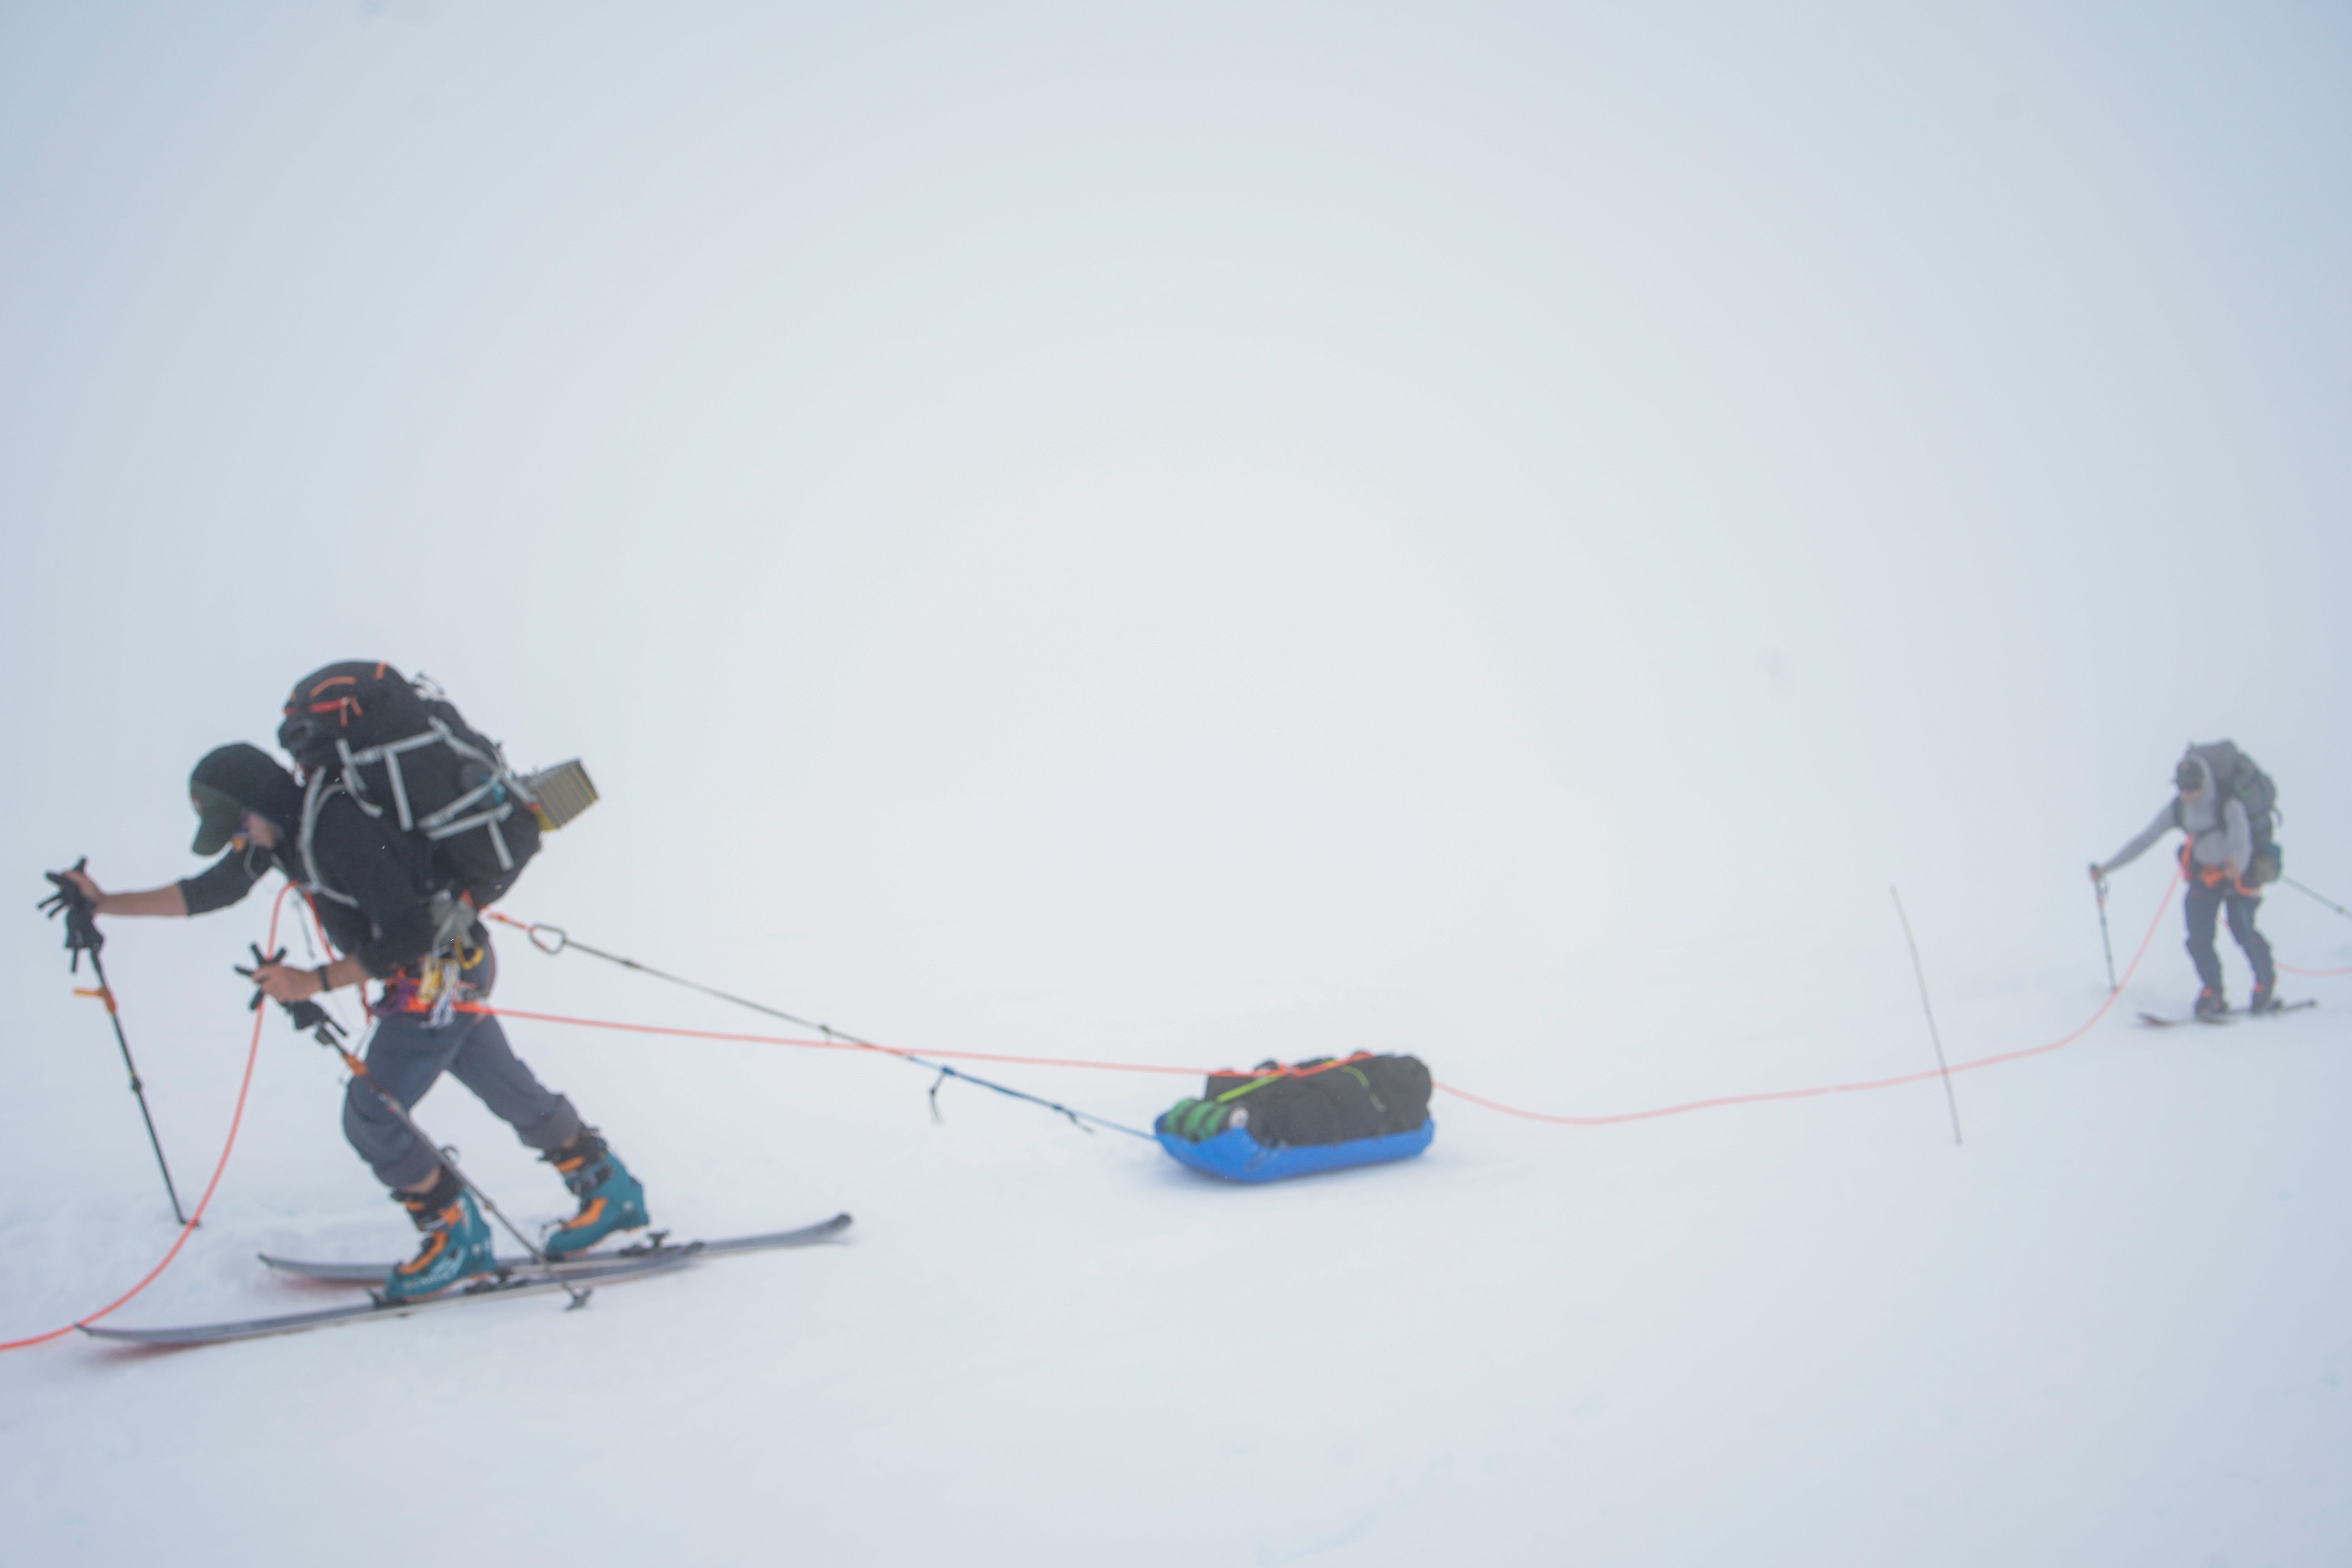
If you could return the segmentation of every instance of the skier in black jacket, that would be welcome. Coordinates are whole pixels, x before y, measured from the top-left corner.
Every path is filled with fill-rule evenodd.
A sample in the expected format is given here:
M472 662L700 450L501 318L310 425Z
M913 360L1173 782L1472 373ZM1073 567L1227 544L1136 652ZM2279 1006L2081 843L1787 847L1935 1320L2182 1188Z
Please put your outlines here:
M424 841L362 811L345 794L329 794L306 825L304 791L289 773L258 748L236 743L210 752L191 773L191 799L201 819L194 853L229 852L200 875L143 892L106 894L83 872L67 872L100 915L193 916L237 903L273 868L308 890L340 958L311 970L265 962L254 977L268 996L289 1004L373 979L381 984L364 1058L370 1079L409 1108L447 1070L559 1171L581 1206L544 1244L554 1257L579 1252L614 1232L647 1224L643 1188L564 1097L544 1088L509 1048L497 1017L457 1007L487 996L495 980L496 957L472 905L448 889ZM384 1287L387 1299L403 1300L436 1293L496 1267L490 1234L471 1197L443 1160L355 1079L346 1092L342 1125L351 1142L408 1211L425 1238L417 1257L394 1268Z

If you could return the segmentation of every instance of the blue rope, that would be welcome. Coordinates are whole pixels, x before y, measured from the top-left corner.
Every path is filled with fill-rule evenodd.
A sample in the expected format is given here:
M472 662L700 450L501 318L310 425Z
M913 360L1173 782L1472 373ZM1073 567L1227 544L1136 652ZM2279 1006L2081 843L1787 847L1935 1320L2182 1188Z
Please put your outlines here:
M887 1053L939 1073L929 1094L934 1121L944 1121L938 1110L937 1094L940 1084L950 1077L1051 1110L1067 1118L1082 1131L1090 1132L1089 1121L1150 1142L1156 1142L1152 1134L966 1073L946 1064L936 1064L912 1055L893 1051ZM850 1041L860 1046L866 1042ZM839 1036L846 1041L850 1037Z

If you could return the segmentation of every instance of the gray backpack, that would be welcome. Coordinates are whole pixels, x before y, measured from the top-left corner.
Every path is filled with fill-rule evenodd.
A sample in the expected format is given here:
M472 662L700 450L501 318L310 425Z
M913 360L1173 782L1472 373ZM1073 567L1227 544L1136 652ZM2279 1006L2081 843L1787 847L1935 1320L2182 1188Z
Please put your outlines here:
M2229 740L2189 746L2184 755L2202 758L2210 771L2221 799L2237 798L2246 812L2254 845L2252 862L2244 879L2252 886L2277 879L2283 860L2274 837L2275 824L2283 815L2278 809L2276 784L2253 760ZM2176 800L2175 817L2178 823L2182 813Z

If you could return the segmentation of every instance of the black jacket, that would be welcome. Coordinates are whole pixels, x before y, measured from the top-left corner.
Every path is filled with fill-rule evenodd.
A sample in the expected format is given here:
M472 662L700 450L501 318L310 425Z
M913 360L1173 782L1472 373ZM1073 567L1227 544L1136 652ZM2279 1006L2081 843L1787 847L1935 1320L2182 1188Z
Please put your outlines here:
M353 904L323 896L313 900L331 940L341 951L358 959L370 974L383 979L429 953L437 924L434 896L449 885L433 863L428 845L391 822L370 817L340 792L323 803L315 826L311 849L327 887L353 900ZM205 871L179 884L191 916L237 903L273 868L299 885L309 880L291 827L284 829L277 850L233 849Z

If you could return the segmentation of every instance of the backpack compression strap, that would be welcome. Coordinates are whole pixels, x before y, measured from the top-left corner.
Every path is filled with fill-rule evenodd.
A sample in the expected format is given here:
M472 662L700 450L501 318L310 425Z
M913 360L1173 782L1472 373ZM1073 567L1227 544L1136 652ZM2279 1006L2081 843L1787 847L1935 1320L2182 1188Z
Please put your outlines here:
M512 815L518 798L527 805L536 805L530 794L494 749L488 752L461 740L441 719L433 718L428 730L401 740L353 752L346 742L337 742L342 777L356 804L372 816L381 816L382 807L370 805L360 794L365 784L357 771L360 764L381 761L385 764L399 824L404 831L423 830L428 839L439 841L479 826L487 828L501 868L512 871L515 860L498 825ZM402 753L438 743L484 767L489 775L481 784L420 819L415 816L410 805L400 760ZM484 801L489 803L468 816L460 814Z

